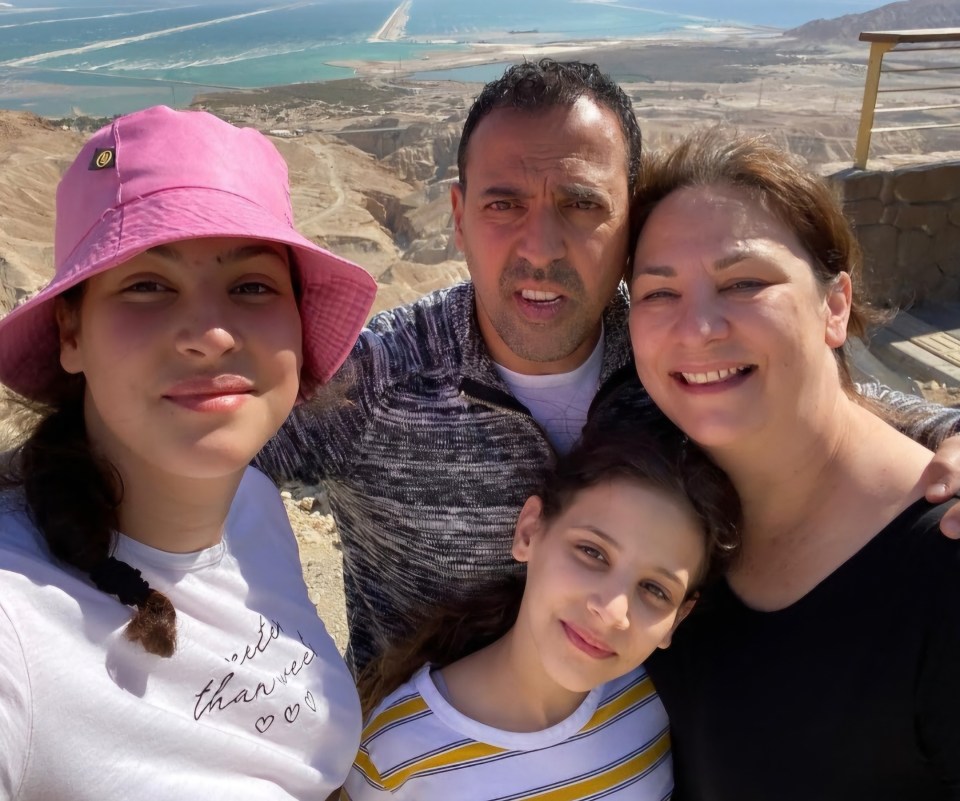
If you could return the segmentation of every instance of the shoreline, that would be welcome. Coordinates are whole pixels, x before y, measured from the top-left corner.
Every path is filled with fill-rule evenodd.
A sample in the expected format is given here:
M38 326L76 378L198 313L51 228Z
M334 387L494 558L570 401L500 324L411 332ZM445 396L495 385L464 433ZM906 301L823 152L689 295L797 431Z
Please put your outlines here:
M398 41L404 37L406 25L409 20L409 14L412 4L412 0L404 0L400 4L391 14L377 32L366 40L370 43L393 41Z
M422 80L458 83L481 83L489 79L483 72L497 66L549 57L560 59L579 59L598 63L603 70L629 81L636 71L630 63L645 60L644 51L668 49L690 53L690 65L680 65L679 73L688 74L702 58L700 52L730 48L743 51L752 49L761 50L790 45L779 30L758 26L693 26L663 34L647 34L631 37L560 40L529 36L511 37L506 41L449 42L455 49L432 48L442 43L434 40L420 43L404 39L409 49L402 60L344 59L325 59L323 64L351 73L342 77L240 87L117 75L117 85L111 91L101 90L101 95L117 97L116 108L111 109L100 103L96 111L88 110L78 91L70 111L38 112L43 116L53 119L78 115L102 117L129 110L134 98L142 94L151 101L145 104L165 103L183 108L218 90L241 95L305 85L322 84L350 78L369 80L400 78L407 80ZM47 104L46 97L59 98L64 94L64 86L55 81L17 81L16 70L11 70L6 88L11 98L20 97L37 102L19 103L11 109L33 110L30 106ZM394 11L381 31L389 24L400 24L402 13L412 5L412 0L405 0ZM479 68L476 74L460 75L457 71ZM94 72L91 77L110 77Z
M603 51L648 45L689 46L717 46L742 45L778 38L782 35L782 31L766 27L741 25L714 26L690 26L680 31L671 31L669 35L653 34L633 37L552 41L482 42L466 42L466 51L426 52L406 57L400 69L395 62L357 59L332 60L326 63L331 66L352 69L357 78L408 77L420 72L437 72L544 58L572 59L585 52L599 53ZM410 4L413 0L407 0L394 13L381 30L387 28L404 5Z

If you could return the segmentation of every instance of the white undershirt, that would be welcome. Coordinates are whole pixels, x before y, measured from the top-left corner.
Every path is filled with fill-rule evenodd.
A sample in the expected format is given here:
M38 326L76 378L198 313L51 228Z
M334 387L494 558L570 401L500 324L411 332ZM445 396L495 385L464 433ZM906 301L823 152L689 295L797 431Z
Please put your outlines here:
M558 374L542 375L531 375L514 372L497 363L496 369L515 397L523 403L537 422L542 426L549 440L558 453L563 454L569 452L580 436L592 401L598 389L604 351L603 332L594 350L585 362L573 371Z

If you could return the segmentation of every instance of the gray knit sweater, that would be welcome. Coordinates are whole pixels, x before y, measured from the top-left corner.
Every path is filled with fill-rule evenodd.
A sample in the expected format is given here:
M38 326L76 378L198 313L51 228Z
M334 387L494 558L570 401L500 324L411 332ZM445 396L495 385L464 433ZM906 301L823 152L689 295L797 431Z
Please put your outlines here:
M433 293L411 305L378 314L362 334L342 373L348 383L347 402L329 410L301 405L259 456L257 465L276 480L324 481L342 541L351 662L359 670L390 641L410 635L438 603L467 596L484 581L519 570L510 553L513 528L520 506L535 490L555 454L541 427L511 394L497 372L480 335L475 318L473 285L469 282ZM605 339L601 384L628 362L627 301L620 293L605 313Z
M257 465L278 482L291 479L325 483L342 542L350 646L348 658L358 670L389 643L409 636L438 604L467 597L487 580L519 570L510 553L514 522L525 499L534 492L555 455L542 429L510 392L495 369L476 325L473 284L464 283L432 293L411 305L377 314L363 333L340 375L347 385L347 402L333 407L299 406L258 458ZM621 292L604 313L604 356L596 408L615 395L625 400L632 414L653 408L632 371L626 321L629 303ZM862 391L898 407L916 421L904 427L909 434L934 446L958 425L959 413L871 384ZM633 382L634 387L624 395L621 386Z

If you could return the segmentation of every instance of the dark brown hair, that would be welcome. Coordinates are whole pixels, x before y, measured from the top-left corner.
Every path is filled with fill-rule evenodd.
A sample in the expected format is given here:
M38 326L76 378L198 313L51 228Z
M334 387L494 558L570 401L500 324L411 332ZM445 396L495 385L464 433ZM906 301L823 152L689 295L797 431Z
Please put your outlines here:
M698 519L704 536L706 560L700 574L691 585L688 597L726 568L739 551L741 511L739 497L727 476L708 456L667 419L659 414L640 425L627 423L604 427L588 425L578 446L556 464L543 481L540 491L545 521L553 520L567 509L580 491L610 481L621 480L645 485L684 502ZM506 578L493 581L446 607L435 610L409 641L395 644L370 663L359 676L358 686L365 718L384 699L426 662L441 668L502 638L516 621L524 587L523 578Z
M125 603L133 596L136 610L125 630L125 636L151 653L166 657L172 656L176 647L176 615L173 605L165 595L148 587L133 568L113 559L111 564L120 570L104 571L114 545L118 523L118 511L123 495L123 481L113 466L92 448L87 436L84 414L85 383L82 375L62 373L44 394L44 402L21 402L23 408L28 408L40 416L29 435L17 448L0 481L4 487L22 487L29 514L53 557L98 579L90 581L107 593L122 596ZM67 317L77 317L83 293L82 284L67 291L58 299ZM128 591L132 583L136 588L135 592Z
M627 150L627 178L629 188L633 186L639 174L641 159L641 132L630 99L610 76L602 72L596 64L573 61L561 61L545 58L535 62L523 62L510 66L501 77L486 84L470 108L462 132L457 155L459 183L466 187L469 140L483 118L496 109L507 108L532 112L545 111L557 107L572 106L583 96L616 115Z
M338 375L338 380L324 384L319 377L304 363L301 369L298 397L300 401L315 404L320 408L331 406L343 401L343 386L344 382ZM292 289L301 315L300 303L303 297L303 281L301 277L301 269L296 258L296 253L291 246L286 246Z
M843 213L842 204L832 188L823 178L809 170L799 159L778 147L765 137L745 135L720 127L697 130L671 149L645 154L641 179L632 204L631 223L633 248L656 204L675 191L683 188L719 185L736 187L747 192L792 231L811 258L814 274L821 287L827 289L841 271L850 275L854 293L847 332L857 337L865 337L868 327L884 318L863 300L861 292L861 251L855 235ZM850 392L853 388L844 348L834 350L844 388Z

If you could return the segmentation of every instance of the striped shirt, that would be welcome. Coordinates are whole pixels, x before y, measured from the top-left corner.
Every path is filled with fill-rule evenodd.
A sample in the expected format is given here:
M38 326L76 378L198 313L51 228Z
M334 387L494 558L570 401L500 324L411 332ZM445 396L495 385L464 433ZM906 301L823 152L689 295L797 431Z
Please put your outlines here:
M667 715L643 667L591 691L570 717L544 731L524 733L508 732L479 723L458 712L440 694L426 666L380 704L365 727L358 756L341 795L341 801L372 801L389 798L428 801L565 801L599 799L610 801L662 801L670 797L673 785Z

